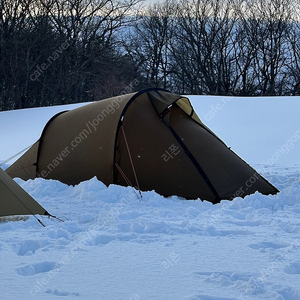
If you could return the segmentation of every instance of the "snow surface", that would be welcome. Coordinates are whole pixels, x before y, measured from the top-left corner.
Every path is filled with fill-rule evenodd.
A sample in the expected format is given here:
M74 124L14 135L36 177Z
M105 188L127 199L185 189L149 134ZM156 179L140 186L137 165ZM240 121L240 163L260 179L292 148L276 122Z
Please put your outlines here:
M42 227L33 216L0 222L0 299L104 299L147 300L151 299L194 300L241 300L245 299L300 300L300 217L300 162L299 155L300 121L299 117L300 99L296 97L276 98L232 98L191 96L192 103L204 123L214 131L236 152L259 171L281 191L277 196L264 196L259 193L214 205L206 201L186 201L175 196L165 198L152 191L142 192L142 200L134 188L114 185L107 187L95 178L72 187L53 180L36 179L27 181L15 180L52 214L62 218L64 222L39 216L46 227ZM49 117L67 107L51 107L5 112L0 112L0 162L4 160L36 141Z

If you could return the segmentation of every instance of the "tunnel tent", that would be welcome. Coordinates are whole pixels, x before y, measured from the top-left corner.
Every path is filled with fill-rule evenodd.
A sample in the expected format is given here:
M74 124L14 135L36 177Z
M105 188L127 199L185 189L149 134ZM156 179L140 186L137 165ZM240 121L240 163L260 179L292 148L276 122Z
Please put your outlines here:
M99 101L68 111L62 112L52 117L46 125L39 140L6 171L11 177L20 177L26 180L30 178L40 177L59 180L70 185L74 185L91 178L95 176L105 184L138 185L142 191L153 190L164 196L176 195L189 199L194 199L198 198L216 203L223 199L232 199L236 197L243 197L258 191L263 194L275 194L279 191L235 153L199 119L187 97L177 95L163 89L151 88L140 92L122 95Z

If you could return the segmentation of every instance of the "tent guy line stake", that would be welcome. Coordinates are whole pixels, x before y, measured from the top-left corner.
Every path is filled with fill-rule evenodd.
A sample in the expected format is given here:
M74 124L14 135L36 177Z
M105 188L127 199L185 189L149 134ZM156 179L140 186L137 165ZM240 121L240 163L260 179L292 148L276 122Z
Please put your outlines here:
M133 186L133 185L128 178L124 172L121 168L116 162L115 165L120 173L123 177L125 181L129 186Z
M128 186L131 186L135 188L136 189L139 189L135 186L133 186L133 185L128 178L124 172L121 168L116 162L115 165L118 170L123 177ZM135 191L137 190L134 190L134 191L137 196L137 197L141 202L142 198L141 197L141 201L139 196L139 194Z
M141 191L138 180L135 168L133 162L131 154L128 143L125 132L123 125L122 123L121 127L122 131L126 146L130 160L132 168L134 175L138 190L139 190L139 195L140 193L141 201L143 199Z
M121 168L116 162L115 165L118 170L127 184L130 186L134 186L133 185L124 172Z

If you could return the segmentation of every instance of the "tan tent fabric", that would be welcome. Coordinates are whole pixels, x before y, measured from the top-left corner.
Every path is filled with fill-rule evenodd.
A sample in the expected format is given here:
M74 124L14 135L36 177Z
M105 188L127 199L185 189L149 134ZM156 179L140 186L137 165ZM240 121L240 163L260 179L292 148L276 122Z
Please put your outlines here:
M20 157L14 164L9 167L6 171L11 177L19 177L23 179L23 180L34 179L36 176L36 168L35 164L37 160L37 153L39 146L39 139L35 144Z
M33 214L48 215L47 211L40 205L27 193L8 175L0 168L0 217L4 216L17 215L29 215Z
M157 116L155 112L151 107L151 103L147 99L147 95L145 94L134 101L135 105L131 105L125 115L124 122L124 126L125 136L130 147L131 154L134 159L134 164L142 190L150 190L154 189L159 193L165 195L179 195L188 198L194 198L201 197L207 199L213 198L213 194L197 171L192 162L186 154L169 129ZM135 180L128 155L123 135L120 133L119 138L117 156L116 161L123 170L129 170L125 173L129 178L131 182L135 184ZM125 182L120 173L117 173L117 183L125 186ZM136 106L141 106L144 108L137 113ZM175 151L171 151L173 147Z
M255 170L250 167L239 157L209 131L204 127L199 126L189 118L178 108L173 108L171 115L171 125L178 135L180 139L184 140L186 146L194 157L212 183L221 199L226 198L230 195L238 196L243 191L248 194L252 194L257 190L262 191L267 194L272 194L274 191L274 187L266 182L266 180L258 174ZM202 139L198 139L200 135Z
M12 176L18 176L27 180L28 176L20 167L30 162L35 169L35 176L60 180L65 183L73 185L96 176L107 185L113 183L124 185L137 185L132 165L131 158L142 190L155 190L164 196L175 195L193 199L199 198L216 203L223 199L231 199L238 196L243 197L256 191L266 194L274 194L279 191L268 182L233 152L208 128L201 121L193 109L188 98L173 94L165 90L152 88L144 91L111 98L93 103L70 111L61 113L53 117L45 127L38 145L30 149L14 164L6 171ZM34 175L31 170L29 176Z
M191 105L190 101L186 98L180 98L176 103L184 112L190 116L197 122L200 124L203 124L196 113L194 111L192 106Z
M38 153L37 172L41 177L57 179L68 184L76 184L80 182L96 176L106 184L113 183L115 138L117 128L121 113L128 101L132 98L133 94L129 94L93 103L64 113L59 115L46 125L46 129L42 135L40 141L41 146Z

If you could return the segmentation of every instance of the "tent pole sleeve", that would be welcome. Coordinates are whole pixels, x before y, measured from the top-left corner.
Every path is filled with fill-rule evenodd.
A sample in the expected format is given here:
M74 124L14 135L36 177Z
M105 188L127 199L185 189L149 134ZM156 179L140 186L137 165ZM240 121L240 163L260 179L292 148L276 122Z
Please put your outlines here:
M189 150L187 146L185 144L177 134L174 129L163 120L164 124L169 128L174 136L185 152L191 160L203 178L214 195L215 196L215 200L214 203L219 203L221 199L218 193L210 180L195 158Z

